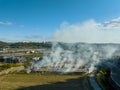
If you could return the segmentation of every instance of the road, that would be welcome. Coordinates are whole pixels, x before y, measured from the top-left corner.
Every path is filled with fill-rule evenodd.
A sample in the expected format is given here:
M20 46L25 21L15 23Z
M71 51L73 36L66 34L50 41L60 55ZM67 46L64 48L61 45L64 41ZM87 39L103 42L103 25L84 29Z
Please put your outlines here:
M120 68L119 70L120 67L118 67L115 65L109 62L107 62L103 64L105 65L103 66L106 66L111 69L111 78L120 88Z
M95 90L102 90L97 83L94 76L91 76L90 79L91 84L94 89Z

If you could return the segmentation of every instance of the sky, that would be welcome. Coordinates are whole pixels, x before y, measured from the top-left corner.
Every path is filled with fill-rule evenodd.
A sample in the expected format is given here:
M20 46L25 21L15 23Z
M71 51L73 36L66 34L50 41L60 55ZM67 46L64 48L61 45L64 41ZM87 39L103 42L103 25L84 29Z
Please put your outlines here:
M45 40L49 40L47 39L52 36L57 35L62 38L62 34L58 35L59 34L55 34L57 30L62 30L60 29L63 24L67 22L68 23L72 25L76 25L76 23L83 23L83 22L91 20L91 19L98 23L105 23L107 20L108 22L116 18L120 17L120 0L0 0L0 41L14 42L23 41L35 41L40 42Z

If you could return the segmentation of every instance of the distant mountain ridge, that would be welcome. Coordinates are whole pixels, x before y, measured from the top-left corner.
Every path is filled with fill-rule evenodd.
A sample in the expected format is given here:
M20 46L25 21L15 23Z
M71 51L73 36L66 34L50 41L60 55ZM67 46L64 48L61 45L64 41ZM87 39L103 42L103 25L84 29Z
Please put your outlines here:
M55 43L53 42L44 42L46 43L42 42L18 42L12 43L0 41L0 48L50 48L53 46L51 45ZM74 43L74 46L78 46L76 45L81 44L86 45L84 44L89 45L90 45L94 47L95 45L95 47L104 46L109 46L120 47L120 44L118 43L87 43L81 42L73 43L69 43L59 42L57 43L63 47L67 47L68 45L72 47Z
M0 41L0 48L50 48L51 47L51 43L49 42L43 43L45 42L18 42L12 43Z

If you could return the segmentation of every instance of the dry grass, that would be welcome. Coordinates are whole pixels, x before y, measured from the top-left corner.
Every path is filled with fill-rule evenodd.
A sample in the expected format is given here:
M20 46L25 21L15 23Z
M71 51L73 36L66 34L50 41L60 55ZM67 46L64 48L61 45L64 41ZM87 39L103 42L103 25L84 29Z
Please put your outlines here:
M63 90L62 88L66 88L66 89L64 89L64 90L74 90L70 88L74 88L74 87L79 88L78 90L91 90L86 88L86 89L84 87L86 87L88 83L87 83L87 80L85 78L84 79L82 75L41 75L41 74L8 74L8 75L3 75L3 76L0 76L0 90L33 90L33 89L36 90L37 89L38 90L38 87L39 87L39 90L53 90L53 87L57 87L58 86L59 88L62 87L61 90ZM47 86L49 86L49 88L48 89L44 89L44 88L47 88ZM59 90L56 88L56 89L54 88L54 90ZM83 84L87 84L85 86ZM88 85L88 88L89 88L89 85ZM36 89L35 87L37 87ZM68 86L69 88L67 88ZM77 89L74 89L77 90ZM52 88L50 89L50 88Z

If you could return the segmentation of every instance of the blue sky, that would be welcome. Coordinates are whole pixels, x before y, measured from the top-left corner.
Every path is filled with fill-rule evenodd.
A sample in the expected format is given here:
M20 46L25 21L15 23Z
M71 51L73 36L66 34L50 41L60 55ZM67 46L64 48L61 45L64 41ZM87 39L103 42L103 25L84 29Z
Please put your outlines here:
M12 42L21 41L40 41L44 40L45 37L50 37L53 33L57 29L60 27L61 23L65 22L65 21L70 23L72 24L82 22L90 19L94 19L96 22L100 22L101 23L116 18L120 16L120 0L0 0L0 40L5 41L14 41Z

